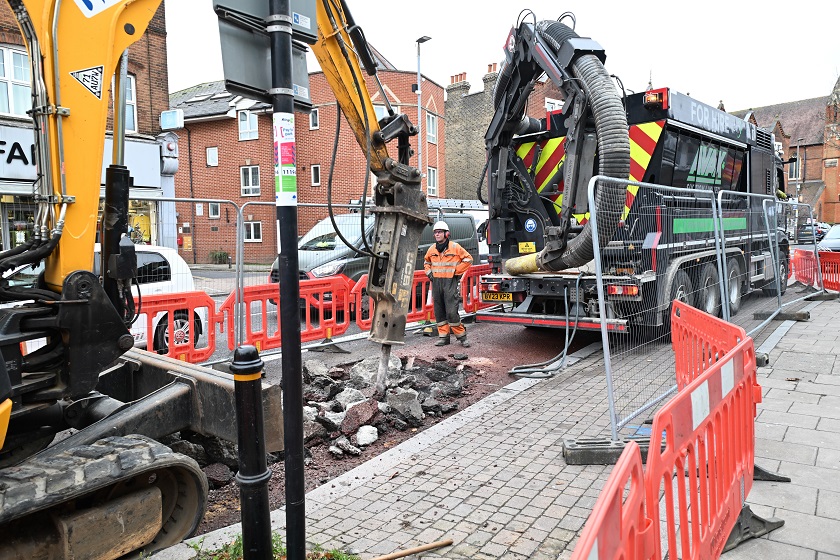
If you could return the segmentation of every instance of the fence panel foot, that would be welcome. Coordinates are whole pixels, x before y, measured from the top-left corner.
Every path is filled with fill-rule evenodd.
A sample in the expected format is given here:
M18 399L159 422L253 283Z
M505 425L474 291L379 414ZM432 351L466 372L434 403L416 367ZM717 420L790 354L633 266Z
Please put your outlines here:
M773 320L778 321L785 321L789 320L794 321L810 321L810 311L802 311L788 312L782 311L777 313L773 316ZM767 319L774 313L770 312L758 312L754 313L754 320L762 320Z
M766 534L784 525L784 520L776 519L775 518L765 519L753 513L748 505L744 505L736 523L731 532L724 547L723 552L729 551L735 548L741 543L753 538L757 538Z
M810 296L806 297L806 301L831 301L836 300L840 297L840 293L836 292L820 292L822 293L817 293Z
M633 441L638 444L642 457L642 461L646 461L650 440L649 435L637 439L632 437L621 437L617 440L613 440L608 437L600 438L588 438L564 439L562 453L564 459L568 465L611 465L616 463L629 442Z
M754 465L754 471L753 480L761 481L780 482L791 482L791 478L786 476L771 472L757 465Z

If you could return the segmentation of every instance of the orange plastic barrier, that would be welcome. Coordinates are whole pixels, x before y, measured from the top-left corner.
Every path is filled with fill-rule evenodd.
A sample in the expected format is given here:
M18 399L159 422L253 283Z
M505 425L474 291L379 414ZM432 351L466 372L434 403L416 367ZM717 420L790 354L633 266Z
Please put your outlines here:
M348 283L342 276L322 279L300 280L300 300L298 304L302 313L301 342L321 340L342 334L349 328L348 304L350 300L350 291ZM268 349L278 348L282 346L279 320L279 313L273 314L277 319L270 320L268 309L279 301L279 289L277 284L264 284L255 286L248 286L243 289L244 319L243 343L253 345L260 351ZM219 316L223 313L226 317L228 348L232 351L235 347L235 325L233 320L234 314L235 296L232 292L219 308Z
M481 301L479 290L479 281L481 276L490 273L490 264L473 265L464 275L461 284L463 300L463 308L466 313L474 313L479 309L493 306L494 304Z
M675 356L676 381L679 390L687 385L747 337L744 329L703 312L680 301L674 301L671 315L672 345Z
M617 462L598 498L571 557L572 560L636 560L652 558L660 544L653 542L652 520L646 515L645 486L640 449L636 442L630 441Z
M165 319L168 330L168 347L165 355L193 363L198 363L209 359L216 347L216 324L221 320L215 310L215 303L205 291L196 291L176 294L159 294L143 296L139 302L135 297L135 306L141 314L135 326L145 332L146 348L159 353L157 330L163 328ZM206 345L197 348L195 343L196 317L203 322L203 336L206 336ZM161 319L155 330L154 320L157 318ZM174 324L179 320L179 325Z
M820 251L819 256L823 282L825 290L840 291L840 253L827 251Z
M793 253L794 273L796 281L808 286L813 285L816 277L816 258L813 252L800 249L794 249Z
M415 270L412 285L412 294L406 319L407 323L427 320L430 316L433 320L433 306L430 295L431 289L431 281L423 270ZM350 291L352 306L355 313L355 320L360 329L367 330L371 328L374 306L374 302L366 293L368 275L363 275ZM357 310L362 310L361 314Z
M719 557L730 533L736 523L753 481L755 435L754 430L755 405L760 401L760 388L756 382L756 368L753 341L747 337L720 360L713 364L682 390L655 415L651 433L664 435L664 449L657 445L650 445L645 476L648 512L652 514L653 541L660 544L660 495L663 495L667 549L659 557L705 560Z

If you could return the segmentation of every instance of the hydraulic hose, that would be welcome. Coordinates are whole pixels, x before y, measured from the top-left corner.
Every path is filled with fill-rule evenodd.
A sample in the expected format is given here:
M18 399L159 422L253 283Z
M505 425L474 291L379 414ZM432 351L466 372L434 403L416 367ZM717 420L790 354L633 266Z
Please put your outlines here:
M627 180L630 172L630 144L626 114L620 97L608 73L599 59L593 54L583 54L574 59L569 70L584 92L595 124L598 150L598 174ZM546 247L539 253L509 259L504 267L511 275L542 271L554 272L583 265L594 258L594 252L591 225L588 221L580 233L569 241L563 253L549 253ZM613 238L624 208L626 189L623 185L606 184L598 187L595 196L595 210L590 209L597 221L600 246L604 246ZM565 40L578 36L575 32L563 24L555 21L543 21L538 24L537 31L544 40L551 45L556 54ZM502 69L499 80L500 88L509 81L512 70L509 65ZM497 93L496 102L501 97Z

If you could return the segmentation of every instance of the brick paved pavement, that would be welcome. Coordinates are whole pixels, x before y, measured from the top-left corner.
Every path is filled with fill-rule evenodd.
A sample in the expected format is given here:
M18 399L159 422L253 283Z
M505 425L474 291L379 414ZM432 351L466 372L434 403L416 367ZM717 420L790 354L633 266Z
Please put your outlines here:
M421 558L490 559L567 559L612 467L566 465L562 457L562 439L580 435L609 434L603 368L597 354L576 363L552 379L540 381L523 379L307 495L307 538L328 548L339 547L369 558L445 538L453 538L453 546L424 554ZM758 371L764 395L757 420L756 464L794 478L791 484L755 482L748 500L757 514L785 519L785 526L766 537L749 542L724 556L727 560L783 558L821 560L840 558L840 486L835 481L840 469L840 346L834 318L840 311L840 302L810 303L811 321L803 323L784 322L756 339L760 351L770 352L770 365ZM155 560L190 558L193 551L182 545L155 555ZM206 535L206 549L231 539L235 526ZM283 510L272 512L273 526L282 532L286 524Z

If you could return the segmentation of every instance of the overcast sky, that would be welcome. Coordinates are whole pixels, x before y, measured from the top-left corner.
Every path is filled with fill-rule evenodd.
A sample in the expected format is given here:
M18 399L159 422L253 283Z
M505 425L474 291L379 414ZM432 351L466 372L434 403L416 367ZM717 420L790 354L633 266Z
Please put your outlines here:
M474 92L480 90L489 63L502 61L505 38L523 10L532 10L538 20L556 19L566 10L575 14L577 34L599 41L607 53L606 69L620 78L627 90L643 91L652 75L653 87L669 87L715 106L721 99L729 111L829 95L840 73L840 49L836 21L822 1L806 0L782 4L753 0L708 0L693 2L653 2L602 0L540 0L514 1L440 0L375 2L368 0L347 0L349 8L370 42L399 69L417 72L417 38L426 35L433 39L421 46L421 67L423 75L446 87L452 75L465 72ZM170 93L205 82L223 79L217 24L210 0L166 0Z

